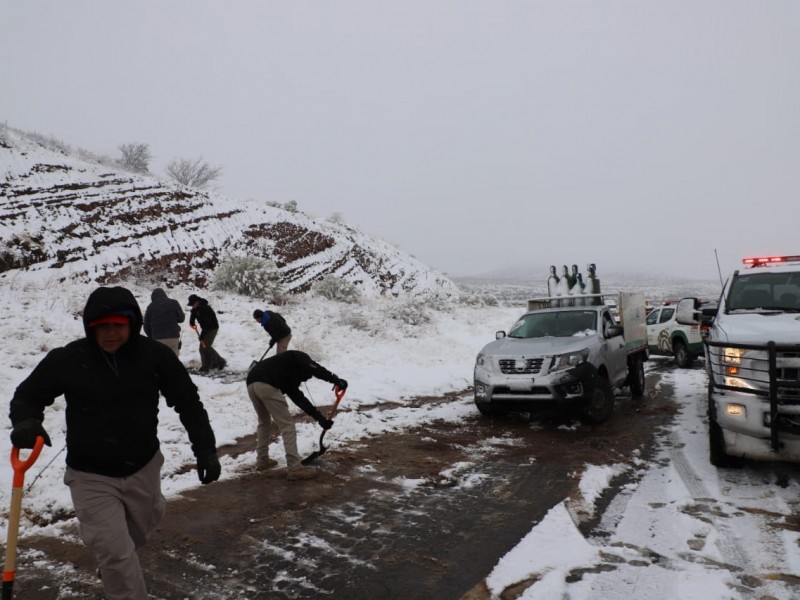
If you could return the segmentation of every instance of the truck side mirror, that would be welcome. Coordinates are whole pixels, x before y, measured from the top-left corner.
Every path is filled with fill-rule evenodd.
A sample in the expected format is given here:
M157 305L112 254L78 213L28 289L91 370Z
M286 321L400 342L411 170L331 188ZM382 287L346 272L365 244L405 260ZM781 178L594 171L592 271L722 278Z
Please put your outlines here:
M606 328L606 338L610 338L623 335L624 333L624 328L619 325L611 325Z
M676 311L676 320L679 324L686 325L690 325L707 324L711 322L716 314L716 310L713 310L713 314L707 314L706 310L701 312L699 299L690 297L679 300Z
M496 338L497 341L506 337L506 332L504 331L497 331L495 336Z

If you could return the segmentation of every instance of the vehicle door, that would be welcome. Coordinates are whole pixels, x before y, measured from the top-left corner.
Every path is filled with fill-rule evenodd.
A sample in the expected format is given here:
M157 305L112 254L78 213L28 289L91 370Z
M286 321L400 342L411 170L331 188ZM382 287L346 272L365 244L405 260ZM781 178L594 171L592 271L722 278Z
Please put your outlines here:
M612 386L619 387L627 376L627 354L624 348L625 343L623 335L610 336L610 327L617 325L609 310L604 310L601 317L602 325L602 331L605 342L606 355L605 360L609 373L610 381Z
M647 342L649 347L657 348L658 325L661 308L655 308L647 315L646 320Z

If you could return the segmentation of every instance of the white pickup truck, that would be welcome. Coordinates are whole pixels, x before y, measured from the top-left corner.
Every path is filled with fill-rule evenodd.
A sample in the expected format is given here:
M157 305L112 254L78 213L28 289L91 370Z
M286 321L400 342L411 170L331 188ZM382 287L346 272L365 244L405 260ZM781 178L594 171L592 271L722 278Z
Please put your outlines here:
M744 259L747 268L735 271L725 284L717 307L701 309L696 298L685 298L678 303L678 323L709 325L709 332L705 344L708 379L708 405L710 462L717 466L738 466L743 459L800 461L800 255Z
M687 368L691 367L697 357L704 354L703 337L703 330L708 328L700 324L684 325L677 322L676 317L677 306L673 304L666 305L654 307L648 314L646 320L648 346L651 355L666 356L673 356L678 367Z
M481 415L493 415L512 412L531 412L555 404L577 403L591 422L601 423L610 418L614 407L614 389L628 386L634 398L645 393L644 363L648 358L645 324L645 302L642 294L620 293L619 300L621 323L616 323L607 304L590 305L591 295L571 297L571 302L578 304L586 298L585 306L552 306L564 302L562 297L539 298L529 301L529 311L522 315L508 332L497 331L496 340L486 345L477 356L474 371L474 402Z

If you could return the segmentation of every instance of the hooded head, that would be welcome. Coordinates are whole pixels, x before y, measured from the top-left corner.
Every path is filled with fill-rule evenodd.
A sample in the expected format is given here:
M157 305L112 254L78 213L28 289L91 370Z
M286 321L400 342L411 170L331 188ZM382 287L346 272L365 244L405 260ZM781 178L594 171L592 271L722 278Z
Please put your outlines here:
M91 328L105 323L124 323L126 319L130 324L130 336L134 337L140 334L142 323L142 316L140 308L133 294L127 288L116 286L118 287L101 287L92 292L87 300L83 313L84 328L87 338L94 340Z
M256 309L253 313L253 317L255 320L260 322L264 314L262 310L258 309Z
M165 291L161 288L155 288L151 293L151 301L154 301L167 298L167 295Z
M196 302L201 301L202 301L202 298L194 294L191 294L188 299L188 306L193 306Z

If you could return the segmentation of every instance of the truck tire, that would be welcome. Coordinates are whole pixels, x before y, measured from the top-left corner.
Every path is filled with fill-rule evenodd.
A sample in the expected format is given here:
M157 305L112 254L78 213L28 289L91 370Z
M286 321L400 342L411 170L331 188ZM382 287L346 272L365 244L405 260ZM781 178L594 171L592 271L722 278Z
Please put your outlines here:
M721 428L716 420L716 411L713 400L710 396L711 390L709 389L708 411L709 425L709 460L712 465L719 468L741 468L744 462L742 458L729 455L726 451L723 433Z
M640 398L644 395L646 388L646 382L644 368L644 361L638 356L631 360L629 366L628 381L631 394L633 398Z
M497 414L494 408L490 404L478 403L476 402L475 404L480 414L486 417L492 417Z
M614 398L613 391L607 379L603 375L598 375L588 392L584 412L587 419L594 424L599 424L605 422L611 417L614 407Z
M688 350L684 342L678 338L673 341L673 353L677 366L683 368L688 368L692 366L695 358Z

